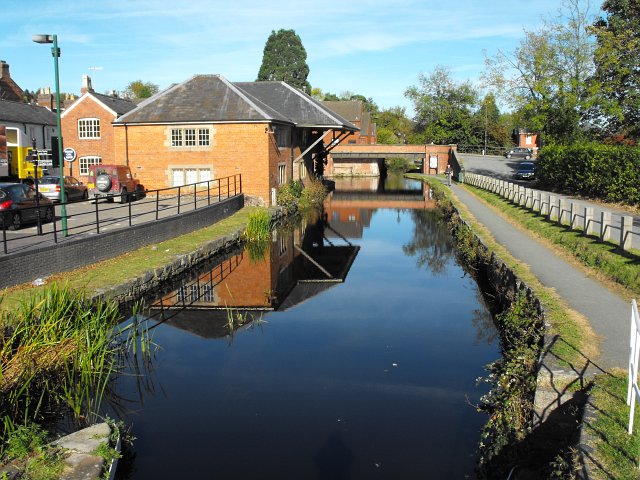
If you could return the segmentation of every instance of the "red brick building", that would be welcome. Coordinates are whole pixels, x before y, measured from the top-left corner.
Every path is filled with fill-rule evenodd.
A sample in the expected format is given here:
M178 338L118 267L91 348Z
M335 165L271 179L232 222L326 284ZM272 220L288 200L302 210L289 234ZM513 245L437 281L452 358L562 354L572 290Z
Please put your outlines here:
M71 170L74 176L83 181L87 179L89 165L96 164L109 164L118 163L115 156L114 129L112 122L120 116L134 109L136 104L127 99L97 93L92 89L90 77L84 75L83 80L82 95L61 114L61 120L62 134L65 148L70 147L76 151L77 159L71 166Z
M282 82L256 82L232 83L219 75L197 75L182 83L175 85L143 102L135 109L114 120L114 147L116 163L129 165L134 175L150 190L188 184L242 173L243 192L260 204L271 204L277 187L292 179L305 178L308 172L322 173L328 147L322 140L328 136L338 142L357 130L355 126L306 94Z
M377 127L375 122L372 123L371 114L364 109L364 102L357 100L349 101L322 101L323 104L340 115L360 129L348 138L346 144L377 144Z
M22 102L23 91L15 82L11 77L10 72L9 64L2 60L0 60L0 100L7 100L17 102Z

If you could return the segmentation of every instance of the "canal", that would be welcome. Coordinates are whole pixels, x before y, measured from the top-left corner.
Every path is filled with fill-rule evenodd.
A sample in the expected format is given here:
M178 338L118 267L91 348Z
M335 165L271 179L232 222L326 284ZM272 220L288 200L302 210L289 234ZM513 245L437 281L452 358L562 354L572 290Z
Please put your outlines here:
M267 244L233 252L213 260L146 301L154 352L149 362L132 362L113 385L111 414L133 427L134 456L120 465L118 479L205 478L264 479L401 479L472 478L480 429L487 418L474 409L486 387L475 384L485 365L499 357L497 334L477 284L456 261L452 239L434 211L430 193L419 181L393 179L379 186L376 179L337 180L336 189L326 201L323 215L278 230Z

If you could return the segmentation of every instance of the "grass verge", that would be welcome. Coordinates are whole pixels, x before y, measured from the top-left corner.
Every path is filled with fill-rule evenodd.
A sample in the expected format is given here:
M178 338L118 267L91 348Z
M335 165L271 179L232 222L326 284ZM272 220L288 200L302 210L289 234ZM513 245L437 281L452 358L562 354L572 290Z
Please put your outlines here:
M638 479L640 475L638 467L638 461L640 457L640 408L636 405L634 424L634 435L628 435L627 430L629 415L629 408L626 404L627 386L627 377L625 372L616 372L611 375L602 375L597 377L591 391L590 402L595 413L595 418L585 420L585 427L593 442L590 446L594 448L593 453L587 454L587 459L591 467L593 478L614 478L620 480Z

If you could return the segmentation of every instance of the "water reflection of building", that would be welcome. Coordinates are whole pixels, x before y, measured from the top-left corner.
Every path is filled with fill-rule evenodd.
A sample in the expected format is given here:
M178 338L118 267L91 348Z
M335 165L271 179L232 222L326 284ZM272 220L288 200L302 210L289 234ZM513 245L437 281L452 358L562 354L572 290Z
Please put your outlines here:
M331 225L331 229L346 237L353 238L362 238L363 232L370 224L372 217L377 209L395 209L399 210L414 209L430 209L436 207L430 188L425 183L398 177L383 179L368 177L344 177L335 179L335 189L325 200L324 209Z
M178 283L172 291L161 296L152 303L150 316L155 319L202 336L219 337L228 333L227 324L229 315L244 314L258 310L282 310L290 308L344 281L359 249L343 237L341 244L327 241L326 232L330 227L325 216L321 216L317 221L275 234L270 242L257 252L252 248L236 251L207 265L193 276Z

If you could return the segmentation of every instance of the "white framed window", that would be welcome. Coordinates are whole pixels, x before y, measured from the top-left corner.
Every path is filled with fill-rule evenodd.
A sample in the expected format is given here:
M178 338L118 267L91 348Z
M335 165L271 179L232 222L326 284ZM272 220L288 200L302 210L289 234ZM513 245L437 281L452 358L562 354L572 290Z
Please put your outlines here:
M171 147L206 147L210 146L210 138L211 136L209 128L170 128L170 143Z
M210 144L210 134L209 129L198 129L198 145L201 146L209 146Z
M212 303L214 299L214 290L213 286L209 283L202 285L202 290L201 301L203 302Z
M175 147L179 147L183 146L183 133L182 129L172 129L171 132L171 146Z
M300 165L299 170L299 178L302 179L306 178L307 174L307 170L306 165L303 160L298 164Z
M286 165L284 164L279 164L278 167L278 184L281 185L285 183L286 183Z
M81 139L93 139L100 138L100 120L96 118L85 118L78 120L78 137Z
M85 156L78 159L79 163L79 175L85 175L85 176L89 174L89 166L92 165L102 164L102 158L97 156Z
M211 168L186 167L184 168L171 168L171 179L173 187L181 186L211 180L212 178Z
M191 146L196 146L196 129L184 129L184 145L188 147Z
M533 143L533 139L531 135L526 135L525 138L525 145L531 145Z

